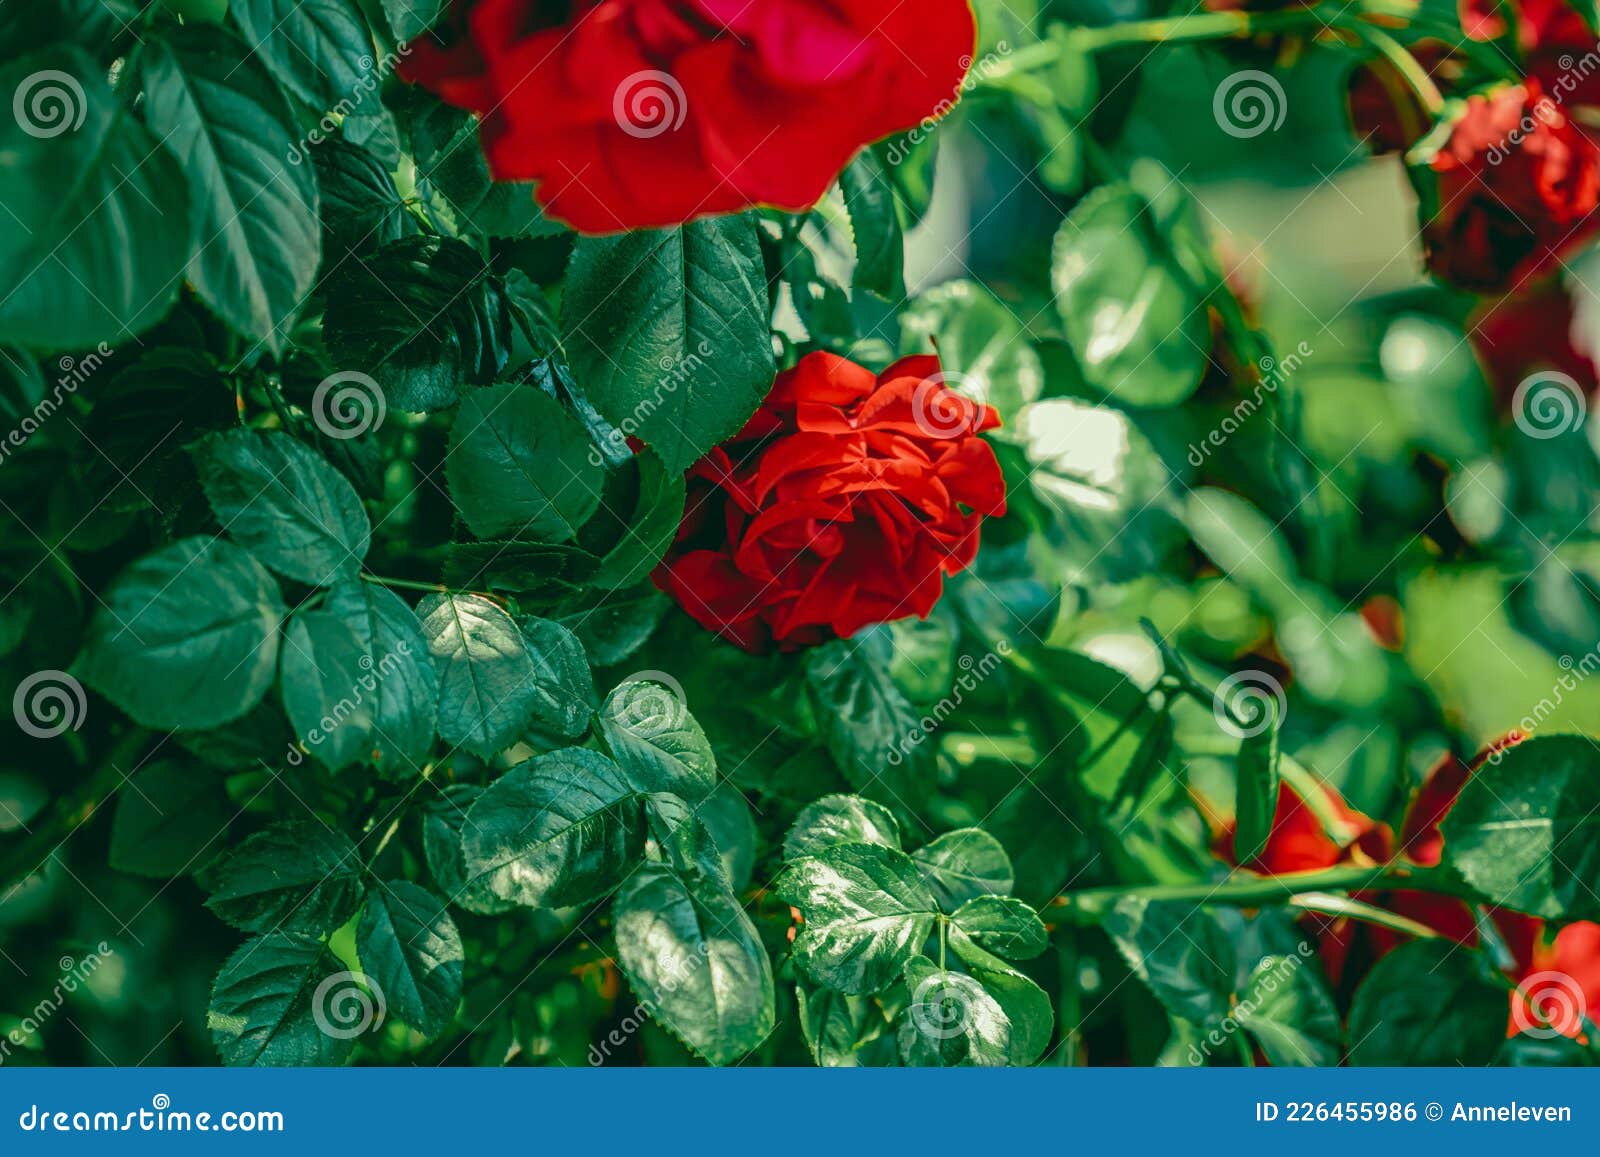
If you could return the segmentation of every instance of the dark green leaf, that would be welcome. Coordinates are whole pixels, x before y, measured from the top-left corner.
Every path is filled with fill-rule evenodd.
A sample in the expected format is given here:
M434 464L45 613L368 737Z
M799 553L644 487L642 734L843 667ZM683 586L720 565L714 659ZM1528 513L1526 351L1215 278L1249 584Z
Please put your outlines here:
M342 101L358 101L379 84L372 40L355 0L231 0L228 10L253 49L257 51L284 88L319 111L332 109Z
M110 864L121 871L156 877L184 876L199 870L226 846L226 830L236 811L229 801L220 780L207 769L175 760L164 760L146 765L130 778L118 795L110 842Z
M666 471L656 453L645 449L636 458L639 477L639 499L622 537L605 555L592 581L594 586L608 591L630 586L645 579L661 560L677 535L684 513L686 488L683 474Z
M1379 960L1357 990L1349 1014L1350 1064L1362 1066L1475 1066L1489 1064L1505 1039L1509 986L1496 981L1492 966L1482 953L1441 939L1405 943Z
M489 787L470 810L463 831L463 851L468 883L482 882L498 897L531 907L561 907L594 901L619 884L643 852L644 833L642 800L613 762L590 750L570 748L523 762Z
M1309 1066L1335 1067L1340 1061L1343 1041L1340 1014L1315 963L1300 955L1266 956L1256 967L1242 990L1234 1015L1250 1031L1274 1067Z
M1228 1014L1234 985L1235 947L1211 913L1198 906L1178 901L1151 901L1132 895L1119 901L1104 919L1103 926L1135 974L1149 986L1163 1006L1175 1016L1204 1024L1219 1021Z
M325 1031L329 999L339 982L354 979L318 939L285 932L274 932L244 943L229 959L215 980L207 1019L214 1043L224 1063L231 1066L330 1066L342 1064L349 1057L355 1033Z
M856 264L853 278L854 286L896 300L904 296L904 244L892 186L881 162L873 150L865 149L856 157L839 177L849 215L856 249Z
M703 219L676 229L580 238L573 252L563 312L573 369L600 414L626 434L637 436L654 449L669 472L681 473L717 444L740 430L773 385L774 367L767 319L766 286L755 223L748 215Z
M1035 910L1020 900L994 895L980 895L961 905L952 915L952 924L981 948L1009 960L1024 960L1040 955L1048 946L1047 931Z
M1245 730L1235 763L1236 785L1236 833L1234 839L1234 859L1240 863L1247 863L1259 856L1266 846L1275 816L1279 792L1279 720L1276 701L1268 697L1261 705L1267 716L1251 722Z
M805 657L808 685L823 738L841 771L858 792L891 802L912 802L926 795L934 772L934 748L922 729L919 714L889 677L891 647L887 633L874 633L858 640L841 640L815 648Z
M310 585L327 585L357 573L370 545L371 524L351 483L311 448L282 432L238 429L208 437L196 451L196 461L207 498L228 535L278 572Z
M600 711L600 727L613 756L639 790L649 792L672 792L694 803L705 798L717 785L716 761L709 741L679 692L660 682L638 680L623 683L609 694Z
M430 873L451 902L476 915L495 915L514 910L517 904L496 897L482 881L467 880L462 849L462 834L470 809L485 789L475 784L455 783L446 786L425 804L423 815L423 846Z
M1008 1063L1011 1053L1011 1024L1003 1009L974 977L941 969L925 956L913 956L907 963L904 976L912 999L899 1025L898 1036L902 1057L909 1066L1001 1066Z
M1054 1010L1049 996L1032 980L1014 967L981 947L958 928L951 931L950 947L972 975L1003 1010L1011 1026L1009 1063L1016 1066L1033 1065L1049 1045L1054 1029Z
M521 621L521 629L534 669L534 721L546 732L562 738L574 738L585 734L596 705L596 694L589 665L581 643L568 629L553 621L535 618Z
M164 729L209 729L239 718L256 705L272 684L277 666L278 628L285 611L276 583L263 567L237 546L219 539L187 538L142 559L118 575L89 626L79 668L83 678L143 726Z
M785 860L795 860L840 844L857 843L875 844L896 849L900 848L899 826L892 813L885 807L873 801L854 795L830 795L811 803L801 811L785 839L784 848Z
M463 401L453 427L447 467L452 496L469 527L479 538L527 537L557 542L570 540L599 507L604 474L585 431L554 399L532 387L505 385L470 392Z
M1003 847L996 838L978 828L967 828L946 833L911 854L944 911L951 912L976 896L1009 894L1014 885L1012 865Z
M857 1067L865 1063L862 1058L863 1046L881 1037L887 1026L883 1013L871 998L841 994L825 988L811 988L801 983L796 989L801 1027L811 1054L818 1065L825 1067Z
M206 903L219 917L241 930L253 932L287 931L329 934L353 915L361 899L360 859L351 841L319 820L283 820L249 837L230 853L217 875L217 884Z
M476 595L444 594L426 596L415 610L440 680L438 700L438 732L444 741L487 759L516 741L534 715L539 699L538 673L523 636L507 612L496 603Z
M386 999L389 1012L427 1037L434 1037L449 1026L461 997L465 958L461 938L443 902L426 890L404 880L384 882L371 891L357 929L357 948L363 968Z

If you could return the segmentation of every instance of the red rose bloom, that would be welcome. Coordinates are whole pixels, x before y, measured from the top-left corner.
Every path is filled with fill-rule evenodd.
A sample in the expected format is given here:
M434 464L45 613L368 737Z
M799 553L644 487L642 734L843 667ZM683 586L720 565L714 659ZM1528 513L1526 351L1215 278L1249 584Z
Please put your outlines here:
M575 0L455 0L438 42L417 43L403 72L450 103L480 115L483 147L496 180L538 181L537 199L551 214L590 234L678 224L699 216L769 204L794 211L811 207L861 146L939 114L956 98L976 44L975 18L967 0Z
M1516 39L1525 61L1527 74L1540 80L1546 92L1563 104L1600 104L1600 72L1579 63L1595 46L1595 37L1574 5L1565 0L1511 0L1508 7L1516 16ZM1458 13L1463 30L1469 38L1482 41L1496 40L1506 34L1506 23L1500 0L1459 0Z
M676 542L653 577L698 622L747 650L791 649L853 634L867 625L929 613L941 595L944 576L965 569L977 552L981 516L1005 513L1005 486L996 455L978 434L1001 424L997 413L944 387L937 357L904 358L879 376L845 359L819 351L778 376L770 395L740 434L702 459L690 470L687 512Z
M1469 339L1493 389L1498 408L1509 413L1518 385L1534 372L1552 370L1568 375L1584 393L1593 393L1600 384L1594 359L1574 344L1573 305L1565 290L1554 282L1529 293L1498 299L1475 314L1469 323Z
M1537 81L1530 79L1525 84L1472 95L1428 166L1437 183L1432 201L1437 207L1423 229L1429 267L1437 275L1464 288L1487 293L1513 288L1552 269L1564 252L1594 230L1594 211L1600 200L1600 153L1557 103L1545 97Z

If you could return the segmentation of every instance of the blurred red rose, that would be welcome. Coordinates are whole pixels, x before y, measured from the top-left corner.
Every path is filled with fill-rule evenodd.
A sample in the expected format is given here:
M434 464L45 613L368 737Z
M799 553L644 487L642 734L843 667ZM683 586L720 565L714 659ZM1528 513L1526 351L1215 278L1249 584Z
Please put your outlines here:
M483 147L496 180L540 182L535 196L552 215L590 234L678 224L698 216L769 204L794 211L811 207L863 145L942 113L956 97L976 46L975 18L967 0L586 0L555 4L540 0L454 0L442 30L415 44L403 73L452 104L480 114Z
M1506 35L1506 11L1515 16L1517 44L1523 55L1527 75L1537 78L1547 93L1563 104L1600 104L1600 66L1588 55L1596 51L1596 39L1575 6L1565 0L1459 0L1458 12L1462 28L1469 38L1482 41L1494 40Z
M1389 61L1379 57L1355 69L1351 74L1348 90L1348 101L1353 128L1376 153L1404 152L1422 138L1430 126L1430 120L1409 84ZM1461 64L1448 45L1436 40L1423 40L1411 46L1412 55L1442 87L1449 87L1461 73Z
M1468 331L1471 344L1495 393L1498 408L1509 412L1518 385L1532 373L1549 369L1568 375L1585 395L1594 393L1597 387L1596 364L1589 354L1574 346L1572 302L1560 284L1548 284L1527 293L1502 298L1486 305L1469 322Z
M1422 191L1424 205L1429 206L1423 230L1428 265L1436 275L1465 289L1485 293L1511 289L1553 269L1564 252L1591 233L1597 221L1593 211L1600 202L1600 151L1555 102L1545 96L1536 80L1470 96L1426 168L1433 183Z
M997 457L979 433L1000 425L998 414L946 388L936 356L911 357L890 366L880 377L841 357L818 351L779 376L769 396L741 433L706 456L690 470L687 512L676 542L653 578L697 621L747 650L791 649L853 634L864 626L930 612L942 593L944 576L964 569L976 555L981 517L1005 513L1005 487Z

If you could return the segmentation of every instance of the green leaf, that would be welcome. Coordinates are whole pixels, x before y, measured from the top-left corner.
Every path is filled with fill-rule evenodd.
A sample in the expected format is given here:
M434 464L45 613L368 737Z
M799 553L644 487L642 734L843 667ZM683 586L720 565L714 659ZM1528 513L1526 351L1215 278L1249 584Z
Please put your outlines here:
M542 237L563 233L566 227L545 217L534 200L532 183L492 181L480 141L478 118L440 102L436 97L417 88L399 94L396 104L409 114L409 127L420 186L436 195L431 202L463 230L494 237Z
M208 501L229 536L279 573L310 585L325 585L356 575L370 545L371 524L351 483L314 450L282 432L237 429L208 437L196 450L196 461Z
M486 789L476 784L451 783L425 802L422 820L424 856L435 881L452 903L473 914L491 916L514 910L516 905L493 894L483 881L471 881L467 879L462 847L462 835L471 807Z
M776 886L780 898L800 910L804 921L794 941L794 960L814 981L848 994L868 994L882 990L896 979L910 957L921 950L934 925L938 910L912 859L897 850L870 844L843 844L789 864Z
M581 548L571 544L535 543L506 540L454 543L448 547L444 579L447 584L458 589L505 591L528 597L537 602L556 602L581 592L599 564L599 560Z
M882 804L854 795L829 795L809 804L801 811L785 839L784 854L786 860L794 860L819 853L830 847L851 843L874 844L900 850L899 826L892 813Z
M372 40L355 0L230 0L229 12L253 49L258 52L279 82L294 96L319 111L332 109L342 101L355 101L375 89L381 78L377 72Z
M452 497L468 525L479 538L527 537L557 542L571 539L599 506L605 473L582 426L551 397L530 386L503 385L469 392L457 413L446 464Z
M596 694L583 646L572 632L554 621L531 618L521 621L521 629L534 669L534 721L546 732L565 739L584 735L596 705Z
M539 699L538 673L522 633L502 606L478 595L443 594L426 596L415 610L440 680L438 700L438 732L443 741L488 759L516 741L534 715Z
M600 728L615 759L639 790L647 792L672 792L693 803L704 799L717 785L716 761L710 742L678 692L662 683L646 679L625 681L609 694L599 713Z
M425 889L403 880L387 881L370 891L356 934L357 949L364 970L386 998L389 1012L427 1037L435 1037L449 1026L461 997L465 958L461 937L443 902Z
M952 915L952 924L981 948L1009 960L1025 960L1040 955L1048 946L1048 936L1045 926L1033 908L1016 898L993 895L980 895L961 905Z
M384 14L397 41L404 43L412 40L426 32L439 20L445 9L447 0L381 0Z
M1600 917L1600 900L1595 899L1594 882L1600 872L1600 755L1585 736L1557 735L1536 737L1505 750L1476 769L1443 822L1444 862L1494 905L1550 918Z
M1490 1064L1505 1039L1509 985L1497 982L1492 966L1481 952L1442 939L1411 941L1388 953L1376 964L1355 993L1348 1020L1349 1064L1360 1066L1478 1066Z
M639 484L638 501L620 540L606 553L590 583L603 590L614 590L642 582L663 558L675 539L684 516L686 486L683 474L667 471L656 454L647 449L636 456Z
M1202 1024L1221 1020L1229 1012L1235 972L1235 947L1215 917L1199 906L1177 901L1151 901L1137 895L1121 899L1104 918L1103 927L1135 974L1149 986L1163 1006L1175 1016Z
M372 582L348 581L331 588L321 610L301 615L302 619L330 617L349 627L359 647L357 680L343 692L369 708L370 731L358 758L374 764L390 778L404 779L421 773L435 735L439 681L427 643L414 612L394 593ZM285 677L285 698L289 695L289 677ZM296 724L304 741L307 732ZM336 712L340 700L333 701Z
M934 744L911 741L912 737L923 737L919 714L890 677L891 645L887 632L875 632L854 640L839 640L813 649L805 656L808 685L822 737L844 776L857 791L893 802L913 802L927 795L934 772Z
M218 871L216 884L206 906L232 926L248 932L288 931L329 934L352 916L361 900L361 864L355 847L346 836L315 819L280 821L251 836L231 852Z
M1276 812L1280 783L1279 760L1279 720L1276 701L1269 696L1261 705L1266 717L1250 723L1241 742L1235 763L1236 785L1236 833L1234 839L1234 859L1240 863L1247 863L1259 856L1266 846Z
M509 357L511 326L509 307L499 281L472 246L452 238L417 236L400 239L361 261L348 262L332 272L327 281L328 304L324 318L324 339L335 362L347 371L365 373L377 381L389 405L405 411L428 412L449 408L459 400L461 385L486 385L497 376Z
M497 897L531 907L562 907L595 901L617 885L643 853L644 828L641 798L610 759L585 749L571 748L526 760L490 786L470 809L463 832L463 852L468 882L485 884Z
M887 1026L883 1013L871 998L841 994L825 988L812 988L800 983L796 987L800 1024L809 1050L818 1065L825 1067L857 1067L863 1065L862 1048L881 1037Z
M606 237L581 237L575 246L566 287L563 315L573 371L602 415L626 434L636 435L654 449L669 472L680 474L717 444L739 431L772 387L775 370L768 325L766 281L754 218L742 215L699 220L676 229L640 231Z
M286 932L275 932L246 942L228 960L214 982L207 1019L215 1046L224 1063L231 1066L333 1066L343 1064L352 1050L354 1034L324 1032L329 991L322 986L350 975L318 939Z
M237 811L230 803L220 780L207 769L175 760L162 760L148 764L135 773L119 792L112 827L109 858L111 866L120 871L155 877L181 876L198 871L226 846L226 829Z
M180 288L191 251L188 186L181 165L112 93L99 66L76 50L54 48L20 59L0 70L0 90L14 95L13 114L0 119L0 292L0 341L38 350L85 349L100 341L118 343L151 327L167 313Z
M1151 229L1144 200L1129 185L1115 184L1098 189L1076 204L1057 236L1051 268L1057 308L1086 380L1124 403L1141 406L1170 406L1186 400L1200 384L1210 349L1209 321L1205 308Z
M719 851L723 867L735 891L740 892L749 886L753 875L758 848L759 837L752 808L741 791L730 782L722 782L697 808L696 814L710 832Z
M1339 1011L1315 964L1302 955L1268 956L1261 959L1243 988L1234 1016L1250 1031L1274 1067L1311 1066L1336 1067L1341 1057L1343 1038Z
M904 243L892 186L882 163L871 148L862 151L841 174L839 180L849 215L856 251L856 264L853 276L853 285L894 301L905 295L904 269Z
M246 552L222 539L186 538L132 564L115 579L90 623L78 668L83 678L143 726L160 729L206 729L230 722L249 712L264 696L276 674L279 625L286 611L272 576Z
M321 257L317 182L311 165L289 163L297 155L292 114L272 78L243 44L220 30L185 27L164 30L163 39L150 45L145 61L145 101L149 125L182 163L188 178L194 226L200 243L188 266L189 280L202 300L241 336L264 342L276 356L285 349L296 313L312 286Z
M384 245L418 233L417 219L408 209L388 169L369 151L336 136L318 142L310 151L320 190L325 268L334 270L353 257L363 257Z
M614 918L619 964L641 1002L652 1015L693 1050L716 1065L735 1063L761 1044L775 1026L775 992L771 964L756 929L716 867L716 873L676 870L664 864L647 864L629 876L617 895Z
M952 911L977 896L1009 894L1014 885L1012 865L1003 847L995 837L977 828L965 828L943 834L911 854L943 910Z
M1011 1025L1009 1063L1016 1066L1033 1065L1049 1045L1054 1029L1054 1010L1049 996L1026 975L978 945L956 927L950 935L950 947L972 975L1001 1007Z
M905 967L905 979L912 998L897 1030L901 1053L908 1066L1001 1066L1008 1063L1011 1050L1011 1024L1003 1009L974 977L941 969L925 956L913 956Z

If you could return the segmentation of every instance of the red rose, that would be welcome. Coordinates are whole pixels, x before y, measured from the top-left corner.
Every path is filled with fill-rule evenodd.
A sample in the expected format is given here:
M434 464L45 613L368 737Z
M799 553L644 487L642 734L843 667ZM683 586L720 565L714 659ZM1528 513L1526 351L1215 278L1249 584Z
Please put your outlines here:
M1503 87L1489 94L1472 94L1428 166L1437 184L1423 199L1437 206L1423 228L1428 265L1437 276L1470 290L1488 293L1515 287L1554 268L1563 252L1592 232L1596 219L1592 214L1600 200L1600 153L1555 102L1545 97L1537 81L1530 79L1524 85Z
M778 376L770 395L740 434L702 459L690 470L687 512L676 542L653 579L699 622L747 650L791 649L853 634L867 625L929 613L942 593L944 575L962 571L976 555L981 517L1005 513L1004 482L995 453L978 434L1001 424L994 409L971 402L944 386L937 357L904 358L879 376L845 359L819 351Z
M1375 153L1405 152L1424 136L1429 125L1429 118L1409 84L1388 60L1381 57L1353 70L1349 81L1348 100L1353 128ZM1462 71L1459 60L1452 54L1448 45L1436 40L1423 40L1411 46L1411 52L1436 81L1448 87Z
M1594 358L1574 345L1572 302L1560 284L1549 284L1532 292L1499 299L1478 312L1469 323L1469 338L1491 384L1500 410L1510 411L1518 385L1534 372L1552 370L1568 375L1585 394L1593 393L1599 384Z
M975 18L967 0L575 0L568 5L533 0L454 0L439 42L417 43L404 73L445 100L482 116L481 141L496 179L539 182L536 198L551 214L590 234L678 224L696 217L766 204L797 211L814 205L861 146L942 113L956 97L975 48Z
M1527 74L1539 79L1547 93L1562 104L1600 104L1600 72L1583 59L1596 48L1595 37L1574 5L1565 0L1512 0L1506 7L1515 14L1517 41L1525 59ZM1461 25L1469 38L1486 42L1505 36L1506 28L1502 0L1460 0L1458 7Z

